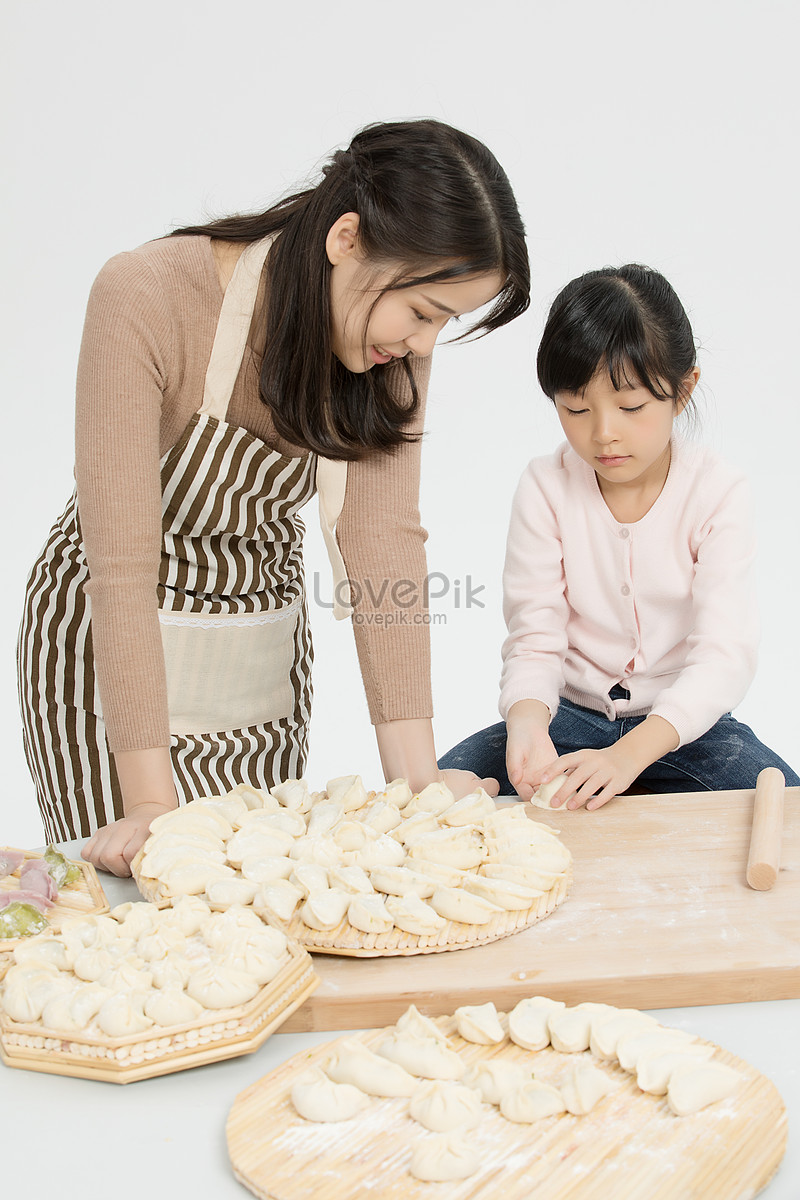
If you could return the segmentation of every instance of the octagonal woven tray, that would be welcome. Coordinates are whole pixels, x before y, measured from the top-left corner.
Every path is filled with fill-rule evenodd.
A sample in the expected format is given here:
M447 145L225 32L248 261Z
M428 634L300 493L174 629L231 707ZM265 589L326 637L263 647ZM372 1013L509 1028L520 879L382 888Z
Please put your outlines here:
M59 929L61 919L65 917L80 917L108 912L109 906L93 865L85 861L69 859L70 863L79 867L81 872L81 877L73 883L61 887L52 909L47 912L48 928L55 930ZM19 890L19 871L0 879L0 891L6 892ZM0 956L14 948L22 939L0 939ZM23 853L26 860L44 858L41 853L19 849L18 853ZM13 849L10 847L0 847L0 851Z
M289 960L276 977L245 1004L221 1010L207 1010L192 1022L119 1038L78 1033L66 1034L44 1028L40 1023L23 1024L12 1020L0 1010L0 1058L7 1066L64 1075L121 1083L136 1081L250 1053L258 1048L319 985L307 952L290 942L288 950Z
M604 1060L601 1068L618 1083L618 1088L586 1116L559 1115L526 1126L505 1120L494 1106L468 1136L471 1145L480 1151L482 1163L476 1175L443 1185L416 1181L408 1171L413 1146L431 1135L407 1115L408 1100L377 1100L351 1120L320 1125L300 1118L291 1104L290 1091L297 1076L313 1066L322 1066L338 1043L330 1042L293 1057L238 1096L227 1121L228 1146L235 1177L262 1200L350 1200L355 1197L377 1200L474 1200L610 1200L752 1200L774 1175L786 1150L786 1110L774 1084L748 1064L717 1047L714 1059L738 1070L743 1079L732 1096L690 1117L674 1117L665 1099L640 1091L633 1075ZM468 1066L497 1056L525 1063L542 1081L556 1080L566 1065L592 1054L561 1054L552 1048L530 1053L510 1042L486 1048L460 1039L452 1017L436 1019ZM387 1031L373 1030L358 1036L374 1050Z

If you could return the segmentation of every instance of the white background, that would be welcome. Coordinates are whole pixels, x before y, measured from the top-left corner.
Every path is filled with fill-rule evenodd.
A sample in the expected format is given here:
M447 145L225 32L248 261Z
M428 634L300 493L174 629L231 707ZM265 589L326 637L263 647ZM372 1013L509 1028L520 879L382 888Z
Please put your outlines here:
M99 0L6 0L3 175L11 188L4 203L2 405L3 420L2 763L0 842L38 845L42 833L21 749L14 679L14 645L26 574L71 490L74 375L85 300L94 275L108 257L183 224L265 205L310 175L327 154L367 122L433 115L484 139L509 173L529 234L534 283L531 311L512 326L475 345L443 348L437 353L431 390L422 495L431 570L484 587L484 608L455 608L452 593L432 605L447 621L432 629L437 738L440 750L496 718L502 556L511 494L526 460L557 445L561 432L535 381L534 358L544 315L558 288L585 269L637 259L663 270L684 299L700 343L702 436L753 477L760 533L759 585L764 628L760 674L737 714L796 766L800 759L794 701L798 670L797 609L796 455L799 430L796 312L796 8L790 0L677 0L644 4L639 0L530 0L526 3L275 3L264 0L138 0L135 6ZM348 623L336 626L327 611L311 610L317 651L316 700L309 779L318 787L331 775L360 771L371 786L381 779ZM329 581L320 539L309 530L306 568Z

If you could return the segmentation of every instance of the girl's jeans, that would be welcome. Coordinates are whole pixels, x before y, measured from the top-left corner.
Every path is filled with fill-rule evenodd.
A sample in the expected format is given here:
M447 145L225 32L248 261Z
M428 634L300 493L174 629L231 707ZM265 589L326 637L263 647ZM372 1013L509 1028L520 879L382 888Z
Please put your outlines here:
M635 782L653 793L754 789L758 774L765 767L777 767L784 775L787 786L800 786L800 778L780 757L759 741L751 729L727 714L701 737L665 755L643 771ZM574 704L562 698L548 730L558 756L585 748L600 749L608 748L645 719L645 715L609 720L605 715ZM440 769L469 769L481 778L494 777L500 784L500 795L516 795L506 773L506 724L501 722L472 735L447 752L439 761Z

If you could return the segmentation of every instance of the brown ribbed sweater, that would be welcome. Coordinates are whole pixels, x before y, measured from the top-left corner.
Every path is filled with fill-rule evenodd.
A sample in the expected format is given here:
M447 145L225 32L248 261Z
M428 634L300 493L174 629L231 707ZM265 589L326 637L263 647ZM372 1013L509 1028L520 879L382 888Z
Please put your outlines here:
M76 476L81 530L89 568L93 652L103 714L112 751L169 745L167 693L156 596L161 547L160 459L176 442L202 401L204 380L223 296L209 238L182 237L158 240L113 258L100 272L90 295L78 369L76 432ZM428 626L420 619L426 563L418 506L420 444L405 444L394 455L376 454L349 466L345 502L336 533L356 596L354 631L372 722L432 716ZM277 437L268 408L259 400L259 311L264 305L263 281L248 347L229 405L228 420L284 454L305 453ZM419 599L409 608L398 609L383 581L411 580ZM414 372L424 406L431 360L417 360ZM373 614L408 613L405 623L378 623ZM326 579L321 594L328 597L331 587ZM414 427L423 427L421 410Z

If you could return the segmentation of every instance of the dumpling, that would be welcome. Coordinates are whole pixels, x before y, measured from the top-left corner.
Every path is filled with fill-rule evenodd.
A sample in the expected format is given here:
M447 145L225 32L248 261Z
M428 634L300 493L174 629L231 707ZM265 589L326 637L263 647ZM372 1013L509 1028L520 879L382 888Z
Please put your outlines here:
M247 815L248 807L243 797L233 791L224 796L218 797L203 798L197 801L198 807L212 810L220 815L229 822L234 830L238 828Z
M270 795L279 801L281 805L288 809L303 813L308 812L314 802L305 779L287 781L270 789Z
M558 1089L534 1079L530 1079L519 1087L502 1096L500 1102L500 1111L507 1120L518 1123L531 1123L550 1116L558 1115L566 1111L566 1105L562 1096Z
M199 895L205 891L210 883L222 879L234 878L234 870L226 865L205 861L188 859L184 862L178 863L158 875L160 879L172 895Z
M284 965L283 957L274 955L264 948L246 942L234 946L218 960L221 968L242 972L251 977L261 987L276 977Z
M164 958L151 963L150 968L154 986L158 988L183 988L197 966L181 954L169 954Z
M144 1004L144 1013L157 1024L165 1027L188 1023L196 1019L203 1011L203 1007L177 986L153 991Z
M352 1085L335 1083L320 1068L311 1068L296 1079L291 1091L292 1104L299 1115L307 1120L317 1122L333 1122L349 1120L370 1104L369 1096Z
M29 939L18 944L14 950L14 961L21 964L36 965L40 964L49 967L54 967L60 970L68 970L70 965L67 954L65 943L56 937L41 935Z
M439 823L435 814L427 812L420 812L407 817L404 811L402 824L391 831L391 836L401 844L408 846L414 843L423 834L433 832L439 829Z
M412 1176L421 1181L442 1182L452 1181L469 1177L477 1171L480 1164L479 1152L461 1135L456 1133L434 1135L418 1144L414 1150L409 1169Z
M641 1090L654 1095L666 1095L672 1075L683 1068L695 1066L711 1058L714 1053L714 1047L698 1042L676 1050L660 1054L644 1055L638 1059L636 1066L637 1085Z
M250 934L263 931L264 924L260 917L250 908L239 905L232 905L225 911L211 914L200 929L204 941L210 948L223 951L228 949L231 940L240 930Z
M545 997L538 996L524 999L518 1003L508 1016L509 1032L512 1041L523 1048L534 1052L544 1048L550 1044L549 1017L555 1013L565 1009L565 1003Z
M330 780L326 785L326 791L329 799L341 802L345 812L354 811L364 806L368 799L368 795L359 775L349 775Z
M345 866L337 867L328 867L328 880L329 886L354 895L373 895L375 890L369 877L363 869L357 866Z
M367 933L386 933L394 927L394 919L387 910L383 897L374 892L370 895L356 895L351 898L347 913L347 919L353 927Z
M584 1115L591 1111L599 1101L616 1088L615 1082L589 1062L579 1062L572 1067L565 1080L561 1081L560 1088L567 1110L574 1115Z
M366 871L380 865L397 866L403 864L406 858L406 852L403 847L388 834L380 834L373 840L368 841L362 848L351 852L346 852L344 857L346 864L359 866Z
M301 891L305 898L313 892L320 892L326 890L329 886L328 869L318 863L296 863L289 877L289 882Z
M235 866L240 866L245 859L255 858L280 857L287 855L295 844L295 839L291 834L276 828L259 827L255 829L252 825L241 829L235 833L226 846L227 860Z
M616 1061L616 1049L618 1041L623 1037L636 1032L653 1031L660 1027L656 1019L636 1009L611 1009L607 1012L600 1012L593 1017L591 1027L590 1049L596 1057Z
M403 810L411 800L413 795L408 783L405 779L396 779L387 784L383 791L376 796L376 801L385 801L394 804L398 809Z
M233 827L221 814L195 800L185 805L155 818L150 824L150 833L153 834L168 830L176 830L182 833L192 833L198 831L210 831L225 841L233 835Z
M296 861L302 861L324 866L342 865L346 862L345 853L336 844L329 835L308 837L295 841L289 853L290 858Z
M721 1063L709 1062L676 1071L670 1080L667 1095L668 1105L677 1116L687 1116L699 1111L711 1104L726 1098L737 1088L741 1078L735 1070Z
M311 892L302 906L299 913L301 920L311 928L322 931L332 930L339 926L343 920L348 909L352 898L350 894L334 889L327 889L317 892Z
M403 896L388 896L385 903L395 925L403 931L420 936L430 936L439 932L447 925L446 920L437 914L435 910L418 895L413 892Z
M464 1006L457 1008L454 1014L458 1031L461 1037L470 1042L485 1045L497 1044L505 1040L506 1035L500 1022L496 1008L492 1001L482 1005L474 1006Z
M374 888L383 893L395 896L406 896L412 893L423 899L432 895L435 889L435 883L430 877L404 866L391 867L387 866L377 866L370 870L369 878Z
M173 927L165 926L149 930L141 934L137 943L137 953L143 959L150 961L164 958L171 952L183 953L187 945L187 939L181 930Z
M148 993L153 983L153 976L151 970L139 968L137 959L124 959L102 974L97 982L115 992L122 992L128 995Z
M353 1085L371 1096L386 1097L409 1097L418 1084L418 1080L396 1063L373 1052L357 1039L353 1038L340 1041L332 1058L325 1068L326 1074L337 1083Z
M88 983L75 988L69 993L71 1014L79 1028L85 1028L100 1009L102 1003L112 995L111 991L95 983Z
M362 819L365 824L379 833L387 833L399 826L403 819L399 808L391 802L383 800L377 800L367 807L364 811Z
M60 990L50 995L42 1007L41 1014L41 1023L46 1028L61 1032L74 1032L84 1027L76 1019L72 1012L71 1005L72 996L75 988L68 990ZM25 1019L20 1017L13 1018L13 1014L9 1013L12 1019Z
M521 862L512 862L507 859L500 861L492 861L491 856L480 868L480 873L489 878L503 879L544 892L550 891L558 880L565 877L565 872L550 872L542 871L528 864L522 855Z
M249 975L243 972L222 967L212 963L192 973L186 985L186 992L206 1009L222 1009L244 1004L255 996L259 989L259 984Z
M190 937L199 931L211 915L211 910L206 900L196 895L181 897L173 902L171 907L159 913L157 920L161 929L174 928L180 930L186 937Z
M110 915L119 922L121 927L125 934L137 938L143 933L150 931L159 921L159 910L155 905L145 902L128 902L117 906L111 910Z
M93 982L97 981L114 966L114 960L106 949L99 947L86 947L76 956L72 966L74 973L79 979Z
M407 851L409 857L412 861L409 865L413 867L415 859L424 859L463 870L467 870L479 866L485 856L485 849L481 838L477 835L445 829L440 829L422 835L410 844Z
M376 830L355 820L344 820L331 831L330 835L335 845L344 853L360 850L369 843L375 841L379 835Z
M696 1040L693 1035L677 1029L660 1027L652 1031L646 1027L642 1030L636 1030L619 1039L616 1048L616 1056L623 1069L630 1072L635 1071L639 1060L644 1056L665 1053L688 1045Z
M430 1131L447 1132L460 1127L471 1128L480 1121L482 1113L482 1100L480 1092L453 1081L429 1080L417 1085L409 1101L409 1115Z
M290 835L294 838L306 835L307 830L305 817L300 813L294 810L280 808L276 811L267 810L249 812L240 828L249 831L256 831L267 832L276 830Z
M259 886L268 885L290 877L294 866L293 861L288 857L254 855L243 859L240 869L243 878Z
M293 914L297 905L303 897L302 891L288 880L276 880L275 882L262 886L256 894L253 901L253 909L257 913L268 918L275 916L282 921L289 921Z
M258 889L257 883L247 879L237 878L228 880L220 880L213 882L207 886L206 893L210 902L215 905L226 907L233 904L247 904L251 903Z
M551 799L560 788L567 781L567 773L561 773L552 780L545 784L541 784L531 798L530 804L536 807L552 810ZM562 807L563 803L556 807Z
M499 1105L503 1096L518 1089L530 1079L530 1072L519 1062L498 1058L481 1061L471 1067L464 1076L463 1081L466 1085L479 1091L486 1102Z
M330 832L342 819L344 815L344 805L339 801L326 800L315 803L309 813L307 831L308 836L322 836Z
M575 1053L588 1049L591 1037L592 1019L596 1013L607 1011L612 1007L588 1002L574 1007L555 1010L550 1014L548 1021L551 1046L560 1052Z
M249 811L257 811L263 809L278 809L279 805L277 800L270 796L268 792L256 788L247 783L239 783L230 794L241 796Z
M420 812L428 812L439 815L454 804L455 797L451 790L441 781L437 781L430 784L420 792L412 797L411 801L406 806L405 810L410 816Z
M531 908L543 893L540 889L529 888L524 885L507 880L490 879L484 876L467 874L463 882L464 889L493 903L506 910L513 911L523 911Z
M505 910L481 897L456 888L439 887L429 902L439 915L449 920L471 925L485 925Z
M412 863L414 872L428 877L439 887L458 888L463 883L466 873L462 870L425 859L415 858Z
M377 1046L377 1053L399 1064L410 1074L429 1079L460 1079L466 1067L458 1054L448 1048L435 1038L420 1038L395 1032Z
M151 1027L153 1023L152 1019L145 1014L140 1003L127 994L115 993L102 1002L96 1016L97 1024L104 1033L111 1037L122 1037L143 1032Z
M411 1004L407 1010L399 1017L395 1024L395 1031L400 1035L418 1038L432 1038L439 1041L444 1045L449 1047L450 1043L447 1036L433 1019L419 1012L415 1005Z
M463 826L477 823L496 812L494 800L481 787L477 791L463 797L442 812L441 819L447 826Z

